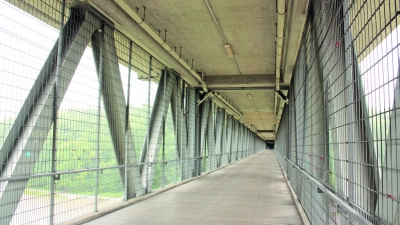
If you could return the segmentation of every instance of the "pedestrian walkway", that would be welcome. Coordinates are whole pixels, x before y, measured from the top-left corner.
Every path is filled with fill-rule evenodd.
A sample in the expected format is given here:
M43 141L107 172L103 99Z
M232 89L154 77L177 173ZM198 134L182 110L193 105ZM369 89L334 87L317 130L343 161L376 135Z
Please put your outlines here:
M145 200L111 213L87 223L91 225L120 224L142 224L151 225L160 224L164 225L173 224L187 225L192 224L239 224L302 224L299 214L291 195L274 152L266 150L223 168L201 178L177 187Z

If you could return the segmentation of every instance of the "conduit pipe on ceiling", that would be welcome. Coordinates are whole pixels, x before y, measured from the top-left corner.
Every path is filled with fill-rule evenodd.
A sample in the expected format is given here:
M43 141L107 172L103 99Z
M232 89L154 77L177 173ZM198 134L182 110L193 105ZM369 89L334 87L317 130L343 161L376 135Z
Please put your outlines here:
M158 33L145 21L143 19L139 14L132 9L130 5L129 5L123 0L114 0L114 2L122 8L132 19L138 23L141 28L142 28L154 39L173 57L193 75L201 84L205 92L209 92L206 84L202 77L187 64L181 56L176 53L171 46L168 45L164 39L160 37Z
M286 10L285 7L285 0L277 0L277 9L278 21L277 25L276 44L276 86L275 99L274 110L275 114L278 114L279 107L278 104L278 99L279 97L277 92L280 91L280 78L281 80L280 74L282 58L283 41L284 25L284 19Z

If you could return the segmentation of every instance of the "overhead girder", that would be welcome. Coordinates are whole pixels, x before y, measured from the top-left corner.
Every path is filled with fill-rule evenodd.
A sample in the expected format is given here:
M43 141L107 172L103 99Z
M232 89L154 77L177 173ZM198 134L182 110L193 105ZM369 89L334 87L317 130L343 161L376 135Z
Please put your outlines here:
M275 88L275 74L258 74L256 75L215 75L207 77L207 86L212 89L241 88Z

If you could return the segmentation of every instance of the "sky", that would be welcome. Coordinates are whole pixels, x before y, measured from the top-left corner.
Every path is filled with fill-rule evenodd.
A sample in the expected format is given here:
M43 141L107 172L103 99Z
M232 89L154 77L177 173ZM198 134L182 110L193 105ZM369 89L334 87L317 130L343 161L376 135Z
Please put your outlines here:
M394 99L394 92L399 74L400 46L400 25L395 29L360 63L360 67L362 76L362 80L364 87L364 92L367 97L367 103L369 107L374 109L375 113L384 112L389 110L393 107Z
M30 15L4 1L0 0L0 111L0 120L16 117L44 63L47 58L50 51L53 47L58 37L58 30L50 26ZM93 56L91 48L87 47L80 62L59 110L90 108L98 108L98 80L94 64ZM131 71L131 90L130 105L134 107L139 107L147 103L148 93L148 82L138 80L136 72ZM126 101L128 80L128 68L121 65L119 66ZM151 100L154 100L157 88L157 84L151 82Z

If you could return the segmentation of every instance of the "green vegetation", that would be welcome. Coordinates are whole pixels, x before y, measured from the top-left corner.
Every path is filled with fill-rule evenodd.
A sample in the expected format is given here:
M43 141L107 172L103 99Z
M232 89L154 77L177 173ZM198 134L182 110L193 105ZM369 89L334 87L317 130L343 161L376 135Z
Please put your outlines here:
M107 118L104 111L101 112L99 129L97 123L98 118L97 109L76 109L59 111L57 154L57 171L69 171L89 169L96 167L97 141L99 137L99 157L98 162L100 168L113 166L117 166L117 157L113 145L109 129ZM153 189L169 184L174 183L180 179L180 165L175 162L161 163L161 159L170 160L178 159L175 146L175 138L171 113L166 117L165 143L161 145L158 161L153 182ZM89 171L87 172L75 173L62 175L60 180L55 182L56 192L65 192L77 194L94 194L96 175L96 171ZM136 156L136 161L139 160L148 127L147 106L130 109L130 124L134 139L134 149ZM98 177L99 187L99 195L104 196L122 196L123 188L121 178L121 174L119 169L111 169L101 171ZM51 172L52 132L52 128L46 137L41 137L46 139L39 157L35 165L33 173L46 173ZM50 177L43 177L38 178L30 179L26 191L27 194L35 196L42 195L41 191L50 191ZM12 119L0 121L0 137L3 142L12 124ZM164 168L164 178L163 175L163 166ZM178 175L174 174L178 171ZM132 152L130 157L133 157ZM96 131L100 129L99 133Z

